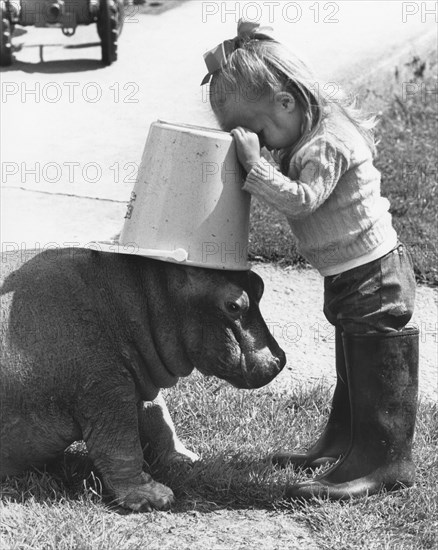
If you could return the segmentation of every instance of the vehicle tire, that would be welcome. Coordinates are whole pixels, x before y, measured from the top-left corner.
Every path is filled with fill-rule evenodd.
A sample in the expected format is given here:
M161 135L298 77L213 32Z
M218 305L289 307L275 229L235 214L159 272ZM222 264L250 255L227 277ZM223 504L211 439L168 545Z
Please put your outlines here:
M98 33L101 40L102 58L102 62L104 66L108 66L117 60L117 44L119 32L119 14L117 2L114 0L101 0L97 24Z
M1 23L0 62L0 66L10 66L13 60L12 51L12 43L11 39L12 31L12 26L7 16L6 12L2 10L1 17Z

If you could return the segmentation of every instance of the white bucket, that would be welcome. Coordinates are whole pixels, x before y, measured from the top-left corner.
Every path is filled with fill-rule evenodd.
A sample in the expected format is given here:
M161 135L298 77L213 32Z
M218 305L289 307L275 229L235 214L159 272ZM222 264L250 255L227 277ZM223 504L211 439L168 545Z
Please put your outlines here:
M237 158L234 142L230 134L218 130L188 125L174 124L158 121L151 125L120 238L118 243L94 243L93 249L146 256L167 261L208 268L232 270L248 270L248 246L250 194L241 190L245 176Z

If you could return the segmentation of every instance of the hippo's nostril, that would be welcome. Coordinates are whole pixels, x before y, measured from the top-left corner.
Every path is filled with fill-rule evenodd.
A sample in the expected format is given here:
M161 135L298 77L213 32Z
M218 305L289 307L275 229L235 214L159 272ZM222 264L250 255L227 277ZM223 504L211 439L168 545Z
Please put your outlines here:
M282 370L286 363L286 357L285 353L281 350L281 352L279 356L275 358L275 361L277 366L280 371Z

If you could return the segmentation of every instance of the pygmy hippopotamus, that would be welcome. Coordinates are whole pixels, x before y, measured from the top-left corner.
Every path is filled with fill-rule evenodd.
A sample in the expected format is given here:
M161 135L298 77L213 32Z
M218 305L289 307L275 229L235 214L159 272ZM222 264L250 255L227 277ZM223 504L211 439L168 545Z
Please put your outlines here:
M74 441L84 440L90 457L108 490L118 504L135 511L167 508L174 499L171 489L155 481L143 470L143 449L148 445L165 461L198 458L179 441L159 389L174 386L179 377L189 375L195 367L205 375L214 375L240 388L259 388L272 380L285 366L285 355L269 332L257 306L263 293L263 280L252 271L233 272L185 266L137 256L100 252L86 249L66 248L43 251L23 262L19 253L7 253L2 256L1 317L1 411L0 476L14 475L32 466L38 467L55 459Z

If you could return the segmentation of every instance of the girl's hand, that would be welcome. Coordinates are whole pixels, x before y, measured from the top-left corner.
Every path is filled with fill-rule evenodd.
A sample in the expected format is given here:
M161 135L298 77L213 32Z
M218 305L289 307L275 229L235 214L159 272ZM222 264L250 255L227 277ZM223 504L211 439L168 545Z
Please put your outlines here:
M231 135L234 137L236 144L237 155L240 162L248 173L255 164L259 162L260 158L260 143L257 134L243 127L237 127L231 131Z

